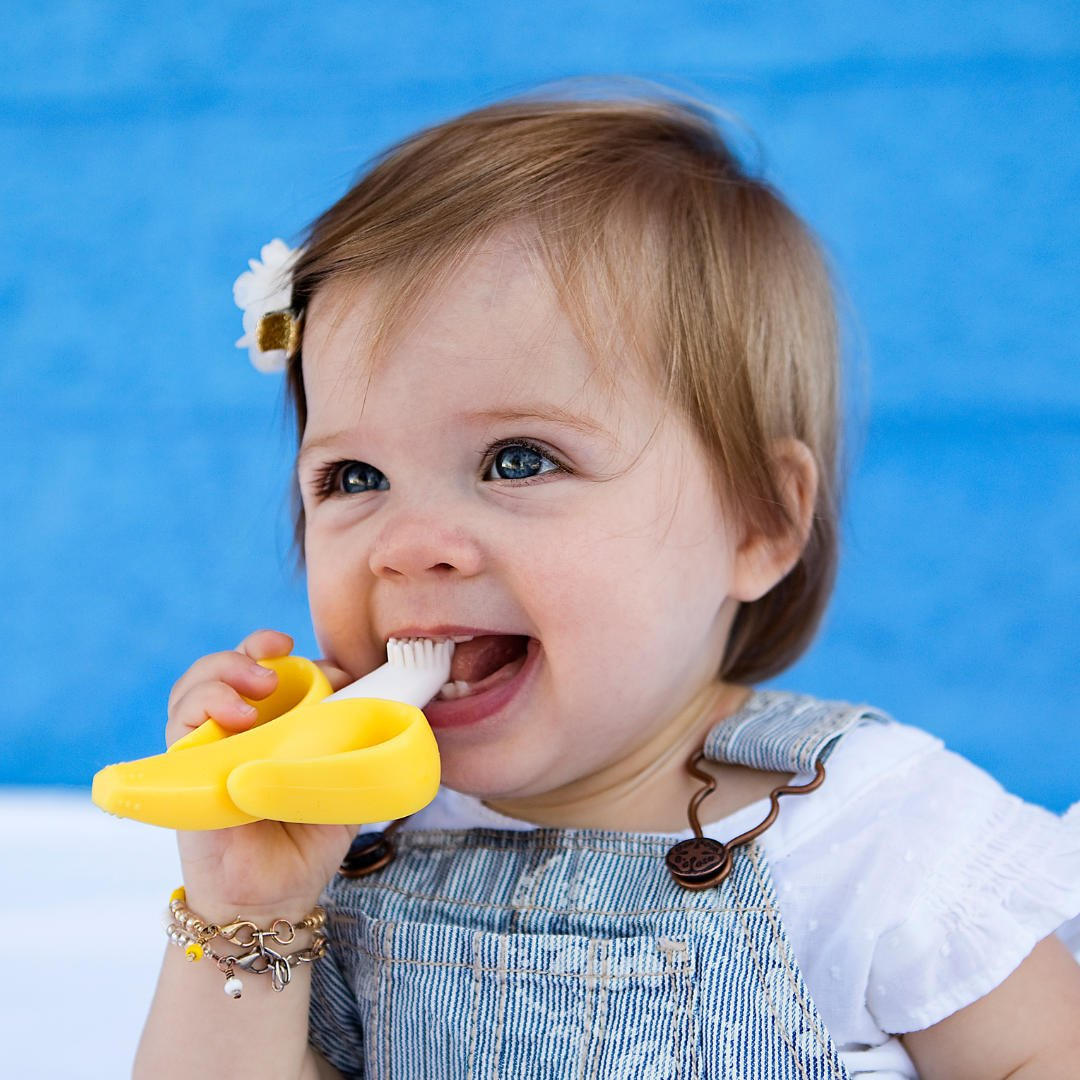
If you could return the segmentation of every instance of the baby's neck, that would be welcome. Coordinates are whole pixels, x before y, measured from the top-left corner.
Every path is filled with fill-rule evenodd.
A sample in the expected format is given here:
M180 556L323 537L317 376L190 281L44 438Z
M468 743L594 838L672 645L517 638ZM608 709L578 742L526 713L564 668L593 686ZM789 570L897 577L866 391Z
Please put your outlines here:
M688 828L687 805L702 784L685 769L690 756L699 749L710 727L739 709L751 693L747 688L718 683L705 688L659 736L598 772L560 788L534 796L486 800L489 807L506 816L544 826L560 828L592 828L639 832L677 832ZM717 778L717 790L700 808L702 822L716 821L763 797L787 777L730 765L708 764L709 771Z

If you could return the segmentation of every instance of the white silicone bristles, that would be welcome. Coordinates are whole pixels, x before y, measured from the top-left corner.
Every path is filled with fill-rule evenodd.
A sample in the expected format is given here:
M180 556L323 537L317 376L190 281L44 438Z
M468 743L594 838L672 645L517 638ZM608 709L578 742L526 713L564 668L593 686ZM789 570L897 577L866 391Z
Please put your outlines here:
M401 639L391 638L387 644L387 663L395 666L410 669L428 669L445 664L448 671L455 644L449 640L435 641L423 638Z
M397 701L422 707L435 697L444 683L448 680L454 644L451 640L434 641L429 639L391 639L387 643L387 663L331 695L327 700L350 698L373 698Z

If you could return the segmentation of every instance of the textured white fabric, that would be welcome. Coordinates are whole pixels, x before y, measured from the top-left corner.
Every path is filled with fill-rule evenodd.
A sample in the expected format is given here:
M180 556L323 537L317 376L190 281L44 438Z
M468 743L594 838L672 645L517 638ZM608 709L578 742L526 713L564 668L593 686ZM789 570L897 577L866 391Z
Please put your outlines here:
M847 735L828 762L826 784L811 796L782 801L779 819L761 840L777 889L783 920L808 987L853 1077L896 1080L918 1076L895 1034L925 1028L985 995L1013 971L1041 939L1056 931L1076 950L1080 936L1080 806L1063 819L1006 793L995 780L924 732L899 724L867 726ZM532 827L493 812L475 799L443 789L433 804L409 821L406 828ZM769 803L764 799L704 829L721 841L739 834L762 818Z

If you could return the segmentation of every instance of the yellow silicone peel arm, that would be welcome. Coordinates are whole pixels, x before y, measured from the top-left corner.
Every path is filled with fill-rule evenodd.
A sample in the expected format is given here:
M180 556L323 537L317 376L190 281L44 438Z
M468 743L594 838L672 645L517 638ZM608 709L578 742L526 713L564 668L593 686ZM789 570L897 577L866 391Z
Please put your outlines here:
M433 798L439 783L438 749L432 733L418 705L427 703L448 676L451 642L391 643L389 663L329 698L330 684L313 662L294 656L262 662L278 672L279 686L266 700L252 702L259 712L255 727L231 736L210 720L159 755L106 767L94 777L92 800L109 813L175 829L217 829L265 818L310 823L358 824L405 816L423 807ZM393 653L405 645L407 663ZM358 697L369 691L396 697Z

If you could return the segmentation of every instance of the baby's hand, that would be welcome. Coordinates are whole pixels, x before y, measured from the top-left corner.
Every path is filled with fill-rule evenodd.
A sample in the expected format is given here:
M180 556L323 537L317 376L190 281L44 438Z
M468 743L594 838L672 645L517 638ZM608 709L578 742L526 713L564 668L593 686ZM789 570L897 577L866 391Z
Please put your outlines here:
M292 638L281 632L263 629L250 634L235 650L211 654L196 661L175 684L169 698L166 743L170 745L210 718L232 733L251 728L258 711L243 699L261 700L273 692L277 684L277 673L258 664L258 660L289 655L293 646Z
M259 916L299 919L309 912L347 850L357 828L346 825L305 825L265 820L222 830L177 833L189 906L207 919L229 921L238 913L251 918ZM215 653L197 660L177 681L170 696L166 737L168 746L211 718L230 733L248 730L258 714L244 699L260 700L272 693L277 684L277 674L259 665L256 661L290 654L294 643L288 635L272 630L258 630L244 639L235 651ZM319 664L335 689L350 681L348 674L327 664Z

